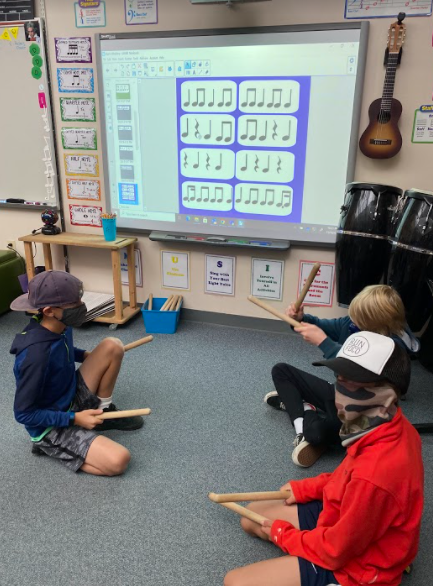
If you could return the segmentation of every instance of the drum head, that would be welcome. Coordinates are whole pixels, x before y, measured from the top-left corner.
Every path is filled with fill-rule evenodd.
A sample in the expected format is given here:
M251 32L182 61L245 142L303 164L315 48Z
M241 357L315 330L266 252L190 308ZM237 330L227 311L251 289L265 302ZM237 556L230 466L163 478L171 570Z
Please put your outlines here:
M353 182L346 185L346 193L353 189L364 190L368 190L376 192L381 192L390 191L402 196L403 190L397 187L379 184L368 183L358 182Z
M413 188L410 189L405 191L405 197L411 198L428 201L429 203L433 204L433 192L424 190L423 191Z

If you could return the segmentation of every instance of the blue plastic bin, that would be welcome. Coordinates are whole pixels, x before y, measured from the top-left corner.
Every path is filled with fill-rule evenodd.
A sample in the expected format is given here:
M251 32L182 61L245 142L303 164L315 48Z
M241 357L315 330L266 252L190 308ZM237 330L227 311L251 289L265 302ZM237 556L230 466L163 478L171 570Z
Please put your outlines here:
M180 310L183 303L183 299L178 311L159 311L167 300L167 298L159 298L153 297L152 310L148 310L149 300L144 303L141 310L145 326L146 333L152 334L156 333L169 334L174 334L176 331L180 316Z

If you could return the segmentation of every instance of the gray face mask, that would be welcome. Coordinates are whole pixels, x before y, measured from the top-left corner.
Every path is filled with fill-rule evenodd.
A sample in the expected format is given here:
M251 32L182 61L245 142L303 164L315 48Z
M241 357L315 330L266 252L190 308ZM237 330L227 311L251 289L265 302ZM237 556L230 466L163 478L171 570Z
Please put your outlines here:
M63 315L60 320L64 325L72 327L80 327L84 323L86 316L87 312L87 308L84 303L76 308L67 308L63 310Z

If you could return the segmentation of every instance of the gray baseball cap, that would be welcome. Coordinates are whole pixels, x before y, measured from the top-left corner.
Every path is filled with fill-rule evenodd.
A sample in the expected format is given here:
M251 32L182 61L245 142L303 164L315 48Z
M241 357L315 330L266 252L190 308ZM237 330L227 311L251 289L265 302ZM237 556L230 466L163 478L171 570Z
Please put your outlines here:
M83 284L79 279L68 273L63 271L49 270L41 273L37 275L29 282L28 293L20 296L11 303L10 308L16 311L36 311L47 306L59 307L80 302L83 292Z

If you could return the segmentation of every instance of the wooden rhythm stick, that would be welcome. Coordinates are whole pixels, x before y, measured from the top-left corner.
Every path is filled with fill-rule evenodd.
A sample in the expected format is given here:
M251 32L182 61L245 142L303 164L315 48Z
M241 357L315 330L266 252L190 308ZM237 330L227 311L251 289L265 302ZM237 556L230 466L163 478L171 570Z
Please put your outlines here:
M152 310L153 302L153 295L151 292L149 295L148 310Z
M126 352L137 347L152 341L154 336L150 335L149 336L142 338L131 343L125 345L124 347L124 351Z
M291 491L268 491L266 492L258 492L236 493L229 493L217 494L212 492L208 494L209 499L217 503L251 501L273 500L288 499L291 495Z
M118 411L106 412L96 416L97 417L102 420L113 419L123 418L137 416L149 415L151 412L151 408L145 408L143 409L138 409Z
M263 521L267 520L267 518L244 507L233 502L229 502L225 503L218 503L222 506L237 513L238 514L262 526Z
M161 308L160 311L165 311L168 305L172 300L173 299L173 295L170 295L167 299L166 301Z
M178 301L178 295L175 295L170 303L167 307L166 310L169 311L173 311Z
M179 298L177 304L175 308L175 311L178 311L180 308L183 298L183 296L179 296Z
M315 263L312 268L309 275L299 296L295 303L296 312L298 312L300 307L302 304L317 274L321 267L320 263Z
M258 299L252 295L248 295L248 300L282 320L294 327L298 327L300 322L297 321L282 313L278 311L268 304L263 301Z

